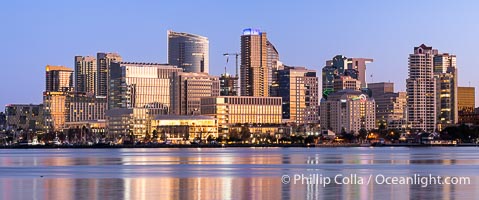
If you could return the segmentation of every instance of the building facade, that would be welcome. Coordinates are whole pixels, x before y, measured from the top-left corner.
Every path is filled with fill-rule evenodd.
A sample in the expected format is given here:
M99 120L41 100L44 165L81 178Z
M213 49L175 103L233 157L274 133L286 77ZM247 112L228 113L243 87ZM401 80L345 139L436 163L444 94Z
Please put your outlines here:
M258 29L250 29L244 29L241 38L241 60L240 71L241 96L262 96L267 97L269 94L269 80L268 80L270 71L267 63L268 57L267 36L265 32L262 32Z
M278 126L282 123L282 97L258 97L236 96L223 96L221 97L206 97L201 99L201 114L204 115L216 118L218 122L219 131L222 133L229 133L231 128L244 126L265 127L264 131L271 131L271 129L267 129L267 127Z
M48 132L53 132L62 131L64 127L65 123L68 119L69 109L69 101L72 94L71 92L43 92L44 117L45 129Z
M211 76L205 73L178 72L173 74L170 97L171 107L170 114L181 115L201 115L201 98L203 97L220 96L220 83L219 78L215 76Z
M97 80L96 82L97 76L97 61L95 57L89 56L75 56L74 60L75 62L75 91L78 92L83 92L87 93L96 94L95 93L97 86Z
M276 48L269 40L266 41L267 55L267 59L268 77L268 86L270 86L271 87L273 80L274 69L277 68L278 63L280 59L278 50ZM271 88L268 89L270 89L269 96L271 96Z
M170 30L167 32L168 38L168 63L179 67L183 69L183 71L187 72L204 73L209 73L209 43L208 38L198 35L188 33L176 32Z
M439 53L437 50L423 44L418 47L414 47L414 53L409 55L409 74L406 82L408 101L407 99L408 119L409 123L411 123L411 128L422 131L431 132L435 131L436 127L436 121L437 117L436 112L436 85L434 75L434 66L433 62L434 56Z
M70 98L69 103L69 110L68 108L69 113L67 121L68 122L94 121L101 120L105 120L105 113L107 109L107 102L106 97L102 96L96 96L78 93L68 97Z
M367 86L366 77L366 65L369 63L373 62L373 59L367 58L348 58L347 61L347 68L357 70L358 74L358 75L357 79L359 80L361 84L361 88L365 88Z
M98 52L97 55L97 78L96 83L97 81L97 86L95 95L98 96L107 96L108 94L110 79L110 73L111 63L114 62L120 62L122 61L122 57L117 53L108 53Z
M111 74L111 86L108 98L108 109L123 108L155 108L158 110L158 114L168 114L170 107L170 91L171 85L170 81L173 76L173 72L180 72L183 70L174 66L162 64L148 63L121 62L117 63L112 63Z
M298 125L309 124L315 124L319 123L319 101L318 78L315 70L310 70L304 67L295 67L286 66L275 73L278 87L277 86L277 91L272 92L272 94L282 98L282 118Z
M145 108L118 108L114 109L106 110L107 126L107 138L112 139L117 142L122 141L135 141L142 140L148 134L151 129L151 120L156 114L153 109Z
M361 90L361 81L358 80L353 78L350 76L339 76L334 79L333 86L335 92L343 90L348 89L359 91Z
M326 66L322 70L322 96L326 99L328 95L338 90L334 90L335 84L335 80L340 81L345 80L340 77L347 76L358 81L359 87L361 89L366 88L366 64L373 62L373 59L365 58L348 58L342 55L337 55L331 60L326 61ZM336 84L337 88L340 85Z
M458 111L465 111L474 112L475 104L475 88L473 87L458 87L457 97L458 101Z
M434 55L434 74L436 81L436 101L437 123L437 128L439 131L448 126L455 125L458 121L458 116L457 93L457 75L456 56L446 53L441 54Z
M348 89L346 90L342 90L329 95L328 100L322 100L320 112L321 112L321 129L324 131L331 131L337 134L344 133L353 133L358 134L361 129L370 130L376 128L375 117L376 116L375 109L375 100L358 91Z
M0 131L4 131L6 128L6 114L4 112L0 112Z
M220 78L219 76L220 86L220 96L238 96L239 93L237 89L238 89L238 77L225 73L226 74L221 74Z
M111 65L111 85L108 97L108 111L106 112L107 124L107 129L110 137L118 139L127 136L131 139L136 139L144 137L150 127L150 123L152 118L157 115L165 115L170 113L171 106L170 99L171 82L174 73L182 72L182 69L174 66L162 64L148 63L118 62L113 62Z
M45 82L46 86L45 87L47 92L66 92L73 91L73 69L62 66L57 66L47 65L46 68L46 76Z
M199 140L204 141L208 139L216 139L218 136L218 128L217 121L214 117L208 116L193 116L171 115L166 116L156 116L151 122L152 134L162 139L162 141L171 141L174 143L181 143L181 141L192 141Z
M400 129L405 128L406 118L406 112L407 94L404 92L394 92L394 83L382 82L377 83L368 83L368 87L372 92L372 97L374 98L376 106L376 122L378 127L386 128L395 129L399 127Z
M36 105L32 104L10 104L5 106L6 122L5 129L14 131L19 130L37 132L44 130L44 125L43 104Z

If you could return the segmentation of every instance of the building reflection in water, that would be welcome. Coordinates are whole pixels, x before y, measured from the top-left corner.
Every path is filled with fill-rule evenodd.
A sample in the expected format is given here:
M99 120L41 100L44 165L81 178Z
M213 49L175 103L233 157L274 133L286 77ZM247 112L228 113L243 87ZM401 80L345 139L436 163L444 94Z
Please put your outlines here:
M336 199L340 197L344 199L466 199L479 195L477 166L479 158L476 154L459 151L455 154L444 152L438 155L430 150L424 154L423 149L413 150L421 153L416 153L408 149L384 153L384 149L357 149L351 153L352 148L346 149L241 149L213 150L209 149L167 150L133 149L105 151L87 151L83 154L54 153L53 155L30 156L28 151L21 155L0 154L0 199L176 199ZM333 177L338 174L348 175L355 174L366 180L370 174L375 175L379 173L388 176L405 176L417 173L425 176L431 173L435 175L471 176L471 185L430 185L425 188L418 185L336 184L332 183L326 186L301 184L282 184L281 175L291 175L299 173L310 174L321 174L328 177Z

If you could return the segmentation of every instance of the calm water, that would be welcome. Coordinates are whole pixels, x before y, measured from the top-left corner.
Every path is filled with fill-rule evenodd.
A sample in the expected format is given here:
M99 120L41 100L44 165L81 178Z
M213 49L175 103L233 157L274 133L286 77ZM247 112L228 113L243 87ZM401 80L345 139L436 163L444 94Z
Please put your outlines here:
M479 199L479 147L398 148L235 148L213 149L46 149L0 150L0 199L333 199ZM456 185L430 185L423 187L419 184L402 184L392 185L372 183L358 183L358 178L376 177L380 174L386 177L401 177L419 175L470 177L470 184ZM300 180L293 184L294 174L306 176L316 174L324 178L329 177L333 180L339 174L348 177L356 175L356 184L341 184L331 183L324 186L320 184L301 184ZM283 184L281 178L285 175L290 176L290 184Z

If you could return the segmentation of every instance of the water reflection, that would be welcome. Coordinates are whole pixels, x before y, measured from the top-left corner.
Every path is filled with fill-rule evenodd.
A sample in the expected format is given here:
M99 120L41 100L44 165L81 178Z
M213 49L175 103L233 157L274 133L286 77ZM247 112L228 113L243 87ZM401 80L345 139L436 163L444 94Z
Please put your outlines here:
M276 148L228 148L224 149L94 149L28 150L0 150L0 199L164 199L335 199L339 197L343 199L462 199L476 197L479 193L478 176L479 153L477 148L290 148L286 149ZM292 176L296 174L320 174L325 177L333 177L338 174L343 174L346 178L353 174L366 180L370 175L382 174L386 176L410 176L414 174L441 176L471 176L471 185L430 185L426 188L419 185L339 184L332 183L325 186L318 184L283 184L280 177L285 174Z

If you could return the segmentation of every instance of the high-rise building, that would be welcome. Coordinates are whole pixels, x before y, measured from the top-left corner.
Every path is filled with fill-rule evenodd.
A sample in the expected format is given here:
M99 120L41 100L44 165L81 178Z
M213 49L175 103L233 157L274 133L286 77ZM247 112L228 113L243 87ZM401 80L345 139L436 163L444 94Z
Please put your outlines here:
M30 104L10 104L5 106L6 120L6 130L12 130L16 131L17 130L30 131L35 132L44 130L44 125L43 104L36 105Z
M110 81L110 71L111 63L114 62L121 62L122 58L119 54L115 53L106 53L100 52L98 53L97 54L97 81L96 79L97 85L96 92L95 96L107 96L108 94L109 85Z
M436 104L437 124L437 128L440 132L444 128L456 124L458 121L458 116L457 93L457 75L456 56L446 53L441 54L434 55L434 76L436 80Z
M268 77L268 85L270 88L270 91L271 89L271 87L273 83L273 75L275 68L276 70L278 65L279 59L279 53L274 45L268 40L267 41L266 45L267 49L267 59ZM269 95L271 96L271 90L270 93Z
M405 92L394 92L394 83L382 82L378 83L368 83L368 87L371 91L376 105L376 122L379 128L380 127L393 129L398 128L406 128L407 125L405 108L406 110L406 102L407 100Z
M473 87L458 87L457 97L458 111L470 112L474 112L475 104L475 88Z
M361 83L361 88L365 88L367 86L366 77L366 64L373 62L373 59L367 58L349 58L348 57L347 62L348 69L353 69L358 71L358 78L357 78Z
M120 63L111 63L111 86L108 98L108 109L123 108L155 108L163 111L159 112L168 114L170 106L170 89L173 72L181 72L182 69L171 65L148 63L118 62Z
M357 134L361 129L370 130L376 128L375 117L376 116L375 109L375 100L371 98L359 91L347 89L345 90L338 91L329 95L327 99L321 101L320 112L321 119L320 122L322 130L326 131L328 130L337 134L342 133L353 133Z
M73 69L62 66L55 66L47 65L46 68L46 90L44 91L51 92L64 92L73 91Z
M361 90L361 81L358 80L353 78L350 76L339 76L335 78L334 81L333 85L334 91L340 91L345 89L349 89L359 91Z
M435 131L437 115L436 114L436 85L434 75L434 66L433 62L434 56L438 54L437 50L423 44L418 47L414 47L414 53L409 55L409 76L407 80L407 97L408 95L407 104L408 122L411 123L411 128L424 131L431 132Z
M201 115L201 98L203 97L220 96L220 84L218 76L211 76L205 73L177 72L179 73L173 73L171 94L170 96L171 108L170 113L177 115Z
M96 58L95 58L91 56L75 56L75 91L78 92L82 92L94 94L97 87L96 83L97 75L97 63Z
M367 86L371 91L372 95L372 97L377 97L382 95L386 93L394 93L394 83L390 82L381 82L377 83L368 83Z
M238 96L238 93L240 92L237 91L238 87L238 78L237 76L233 76L229 74L225 73L226 74L221 74L220 78L219 76L220 86L220 96Z
M0 131L4 131L6 128L6 114L4 112L0 112Z
M322 70L322 92L323 98L327 98L327 96L335 91L334 86L335 86L334 82L337 80L342 81L341 76L348 76L354 79L358 80L359 86L360 84L360 89L366 88L367 83L366 82L366 64L374 61L373 59L365 58L347 58L342 55L337 55L331 60L326 61L326 66Z
M258 29L254 29L248 28L249 29L244 29L241 38L241 59L240 72L241 96L263 96L267 97L269 94L269 72L267 60L268 60L268 56L267 37L266 32L262 32Z
M168 62L170 65L174 65L182 69L186 72L209 73L209 43L208 38L198 35L188 33L176 32L170 30L167 32L168 38Z
M275 74L278 81L277 91L272 92L272 94L282 97L282 118L297 124L315 124L319 122L318 115L319 117L319 101L318 78L315 70L310 70L303 67L296 67L284 66L284 68L279 70Z
M111 64L111 85L108 97L108 111L106 112L108 137L117 139L121 137L131 136L135 138L143 138L150 128L150 123L152 118L157 115L164 115L170 113L170 98L171 82L174 72L182 72L182 69L175 66L162 64L147 63L115 62Z
M90 95L83 93L77 93L71 96L70 96L68 113L69 111L67 122L75 122L90 121L105 120L105 112L107 108L107 104L106 97L102 96L96 96Z
M47 132L53 131L55 132L62 131L68 119L69 109L69 101L72 94L71 92L43 92L43 102L44 118L45 128Z

